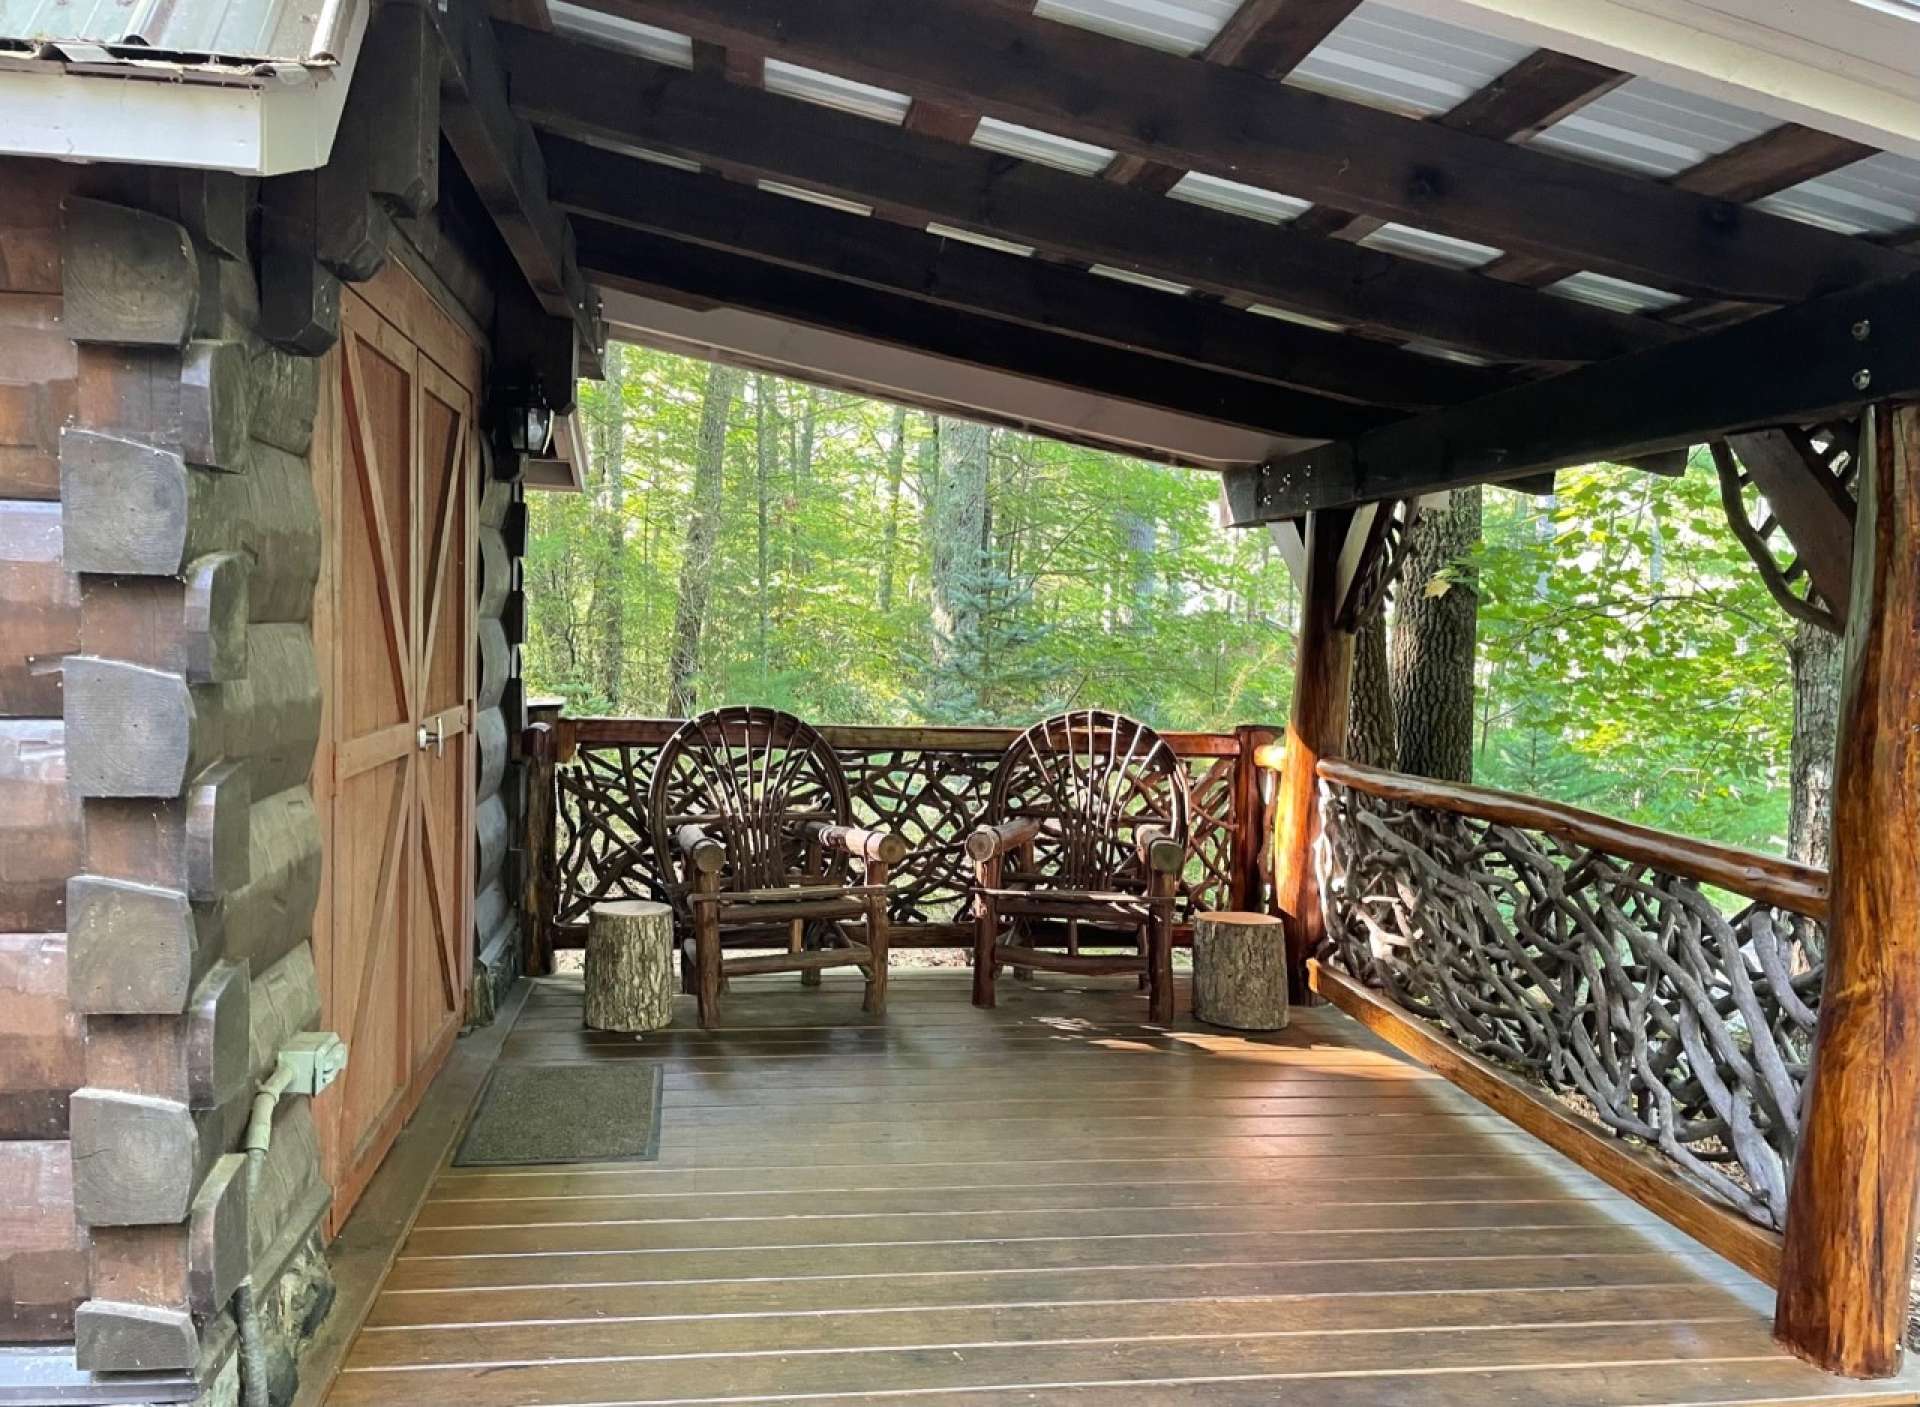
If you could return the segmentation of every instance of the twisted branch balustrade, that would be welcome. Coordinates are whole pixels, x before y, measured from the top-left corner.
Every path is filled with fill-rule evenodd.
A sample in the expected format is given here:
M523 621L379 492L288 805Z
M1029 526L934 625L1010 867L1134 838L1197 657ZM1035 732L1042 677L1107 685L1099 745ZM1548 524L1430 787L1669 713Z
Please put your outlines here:
M1822 977L1825 874L1804 866L1671 836L1531 799L1329 762L1319 767L1323 835L1316 859L1329 921L1324 961L1382 992L1468 1050L1552 1091L1576 1111L1615 1134L1656 1147L1692 1184L1769 1229L1782 1227ZM1744 907L1717 903L1708 886L1741 893Z
M820 730L832 744L847 776L856 824L899 832L913 847L892 876L891 914L898 944L972 941L960 922L972 877L963 842L985 811L995 762L1018 730L998 728L895 728L827 727ZM562 946L582 930L592 905L610 899L664 897L646 834L646 792L659 751L678 724L671 719L558 719L553 893L551 918ZM1193 913L1213 908L1261 907L1257 871L1236 879L1236 774L1252 765L1234 734L1174 733L1164 735L1191 771L1191 849L1176 912L1183 927ZM1267 818L1255 814L1245 822L1263 834Z

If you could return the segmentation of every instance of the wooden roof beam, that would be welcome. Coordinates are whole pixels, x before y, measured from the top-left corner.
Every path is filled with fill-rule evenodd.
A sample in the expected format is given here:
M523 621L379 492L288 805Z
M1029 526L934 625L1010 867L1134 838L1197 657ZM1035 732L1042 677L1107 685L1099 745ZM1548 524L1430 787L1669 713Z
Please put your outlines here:
M596 308L576 262L566 221L549 201L545 167L531 127L513 113L508 98L505 66L484 0L451 0L423 7L442 43L441 127L538 302L549 315L572 323L584 374L598 376L602 335ZM564 391L570 405L574 388Z
M1625 173L1286 86L1261 77L1006 11L988 0L917 0L912 25L893 22L867 0L810 0L805 6L769 6L762 0L592 0L597 8L718 42L752 44L776 56L1160 161L1281 190L1296 196L1692 295L1786 303L1920 268L1920 263L1896 251Z
M1021 258L849 213L816 207L707 174L687 173L564 139L548 138L544 145L555 202L570 212L956 309L1216 371L1371 404L1421 408L1469 399L1512 383L1496 372L1191 300L1041 261Z
M1647 318L1616 313L1337 241L1304 237L1257 221L920 135L806 102L752 90L564 38L502 27L516 109L537 126L597 145L667 151L743 178L772 178L867 204L890 219L913 223L942 222L1076 259L1130 269L1219 294L1295 309L1342 324L1380 327L1503 360L1565 362L1594 360L1672 340L1680 334Z
M1478 482L1507 482L1559 467L1632 458L1759 427L1813 423L1848 411L1867 397L1900 399L1920 392L1920 274L1774 311L1689 341L1592 366L1384 427L1348 442L1331 444L1227 477L1230 518L1237 526L1286 519L1314 509L1426 493Z
M1034 329L1011 336L1001 320L950 310L934 318L918 300L596 220L581 219L576 222L582 266L600 283L641 294L692 297L886 345L904 348L1120 400L1271 433L1306 438L1352 434L1385 422L1393 413Z

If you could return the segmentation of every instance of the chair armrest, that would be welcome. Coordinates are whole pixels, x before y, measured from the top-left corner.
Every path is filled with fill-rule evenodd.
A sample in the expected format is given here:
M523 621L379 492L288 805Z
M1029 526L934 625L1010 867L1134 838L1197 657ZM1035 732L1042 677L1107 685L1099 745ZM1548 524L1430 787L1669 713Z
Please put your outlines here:
M891 866L903 861L910 847L905 839L896 833L821 822L811 822L805 827L810 837L824 849L836 850L855 858L868 861L879 861Z
M1035 818L1022 818L996 825L980 825L970 833L965 843L967 855L977 863L983 863L1007 853L1030 841L1039 835L1042 829L1041 822Z
M686 824L678 828L674 837L676 846L686 858L691 870L700 873L716 873L724 866L726 855L724 844L707 834L704 828L696 824Z
M1143 863L1150 871L1167 874L1177 874L1185 867L1186 847L1172 836L1171 832L1165 827L1149 825L1138 828L1135 840Z

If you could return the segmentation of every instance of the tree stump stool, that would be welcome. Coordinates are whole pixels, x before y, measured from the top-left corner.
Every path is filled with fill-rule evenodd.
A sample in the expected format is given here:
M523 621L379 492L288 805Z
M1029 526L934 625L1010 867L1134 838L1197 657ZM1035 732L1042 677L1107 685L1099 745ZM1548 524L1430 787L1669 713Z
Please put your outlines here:
M1196 1020L1237 1030L1262 1031L1282 1029L1288 1022L1287 962L1283 922L1275 916L1248 912L1199 913L1194 917L1192 1010Z
M590 912L585 955L585 1025L592 1029L626 1032L657 1030L671 1025L675 990L672 961L674 954L672 911L668 905L649 901L615 901L595 905Z

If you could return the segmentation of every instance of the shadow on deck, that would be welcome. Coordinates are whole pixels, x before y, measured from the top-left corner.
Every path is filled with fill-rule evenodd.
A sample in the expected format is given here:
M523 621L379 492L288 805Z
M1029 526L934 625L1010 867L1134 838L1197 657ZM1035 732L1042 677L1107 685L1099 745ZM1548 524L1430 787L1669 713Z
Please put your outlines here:
M501 1052L503 1062L663 1061L665 1108L657 1163L441 1171L328 1399L334 1407L642 1403L1083 1404L1093 1407L1249 1407L1253 1404L1695 1404L1916 1401L1912 1383L1848 1384L1798 1363L1770 1341L1767 1291L1326 1007L1296 1014L1293 1028L1268 1038L1143 1024L1144 1002L1127 983L1004 982L998 1011L970 1007L964 971L896 973L888 1016L864 1017L852 975L806 990L791 976L737 982L719 1031L693 1030L690 1009L673 1030L640 1038L582 1032L577 978L538 982Z

